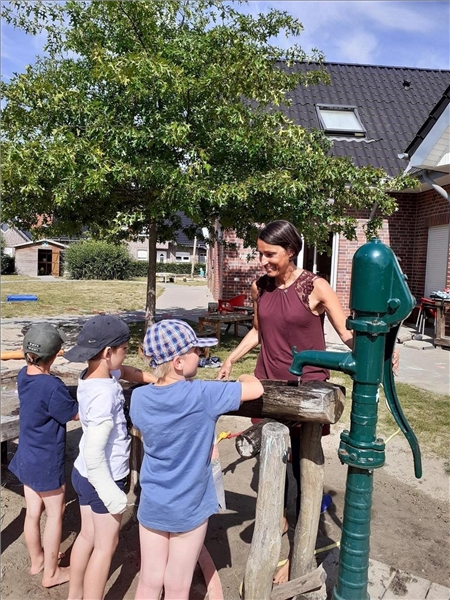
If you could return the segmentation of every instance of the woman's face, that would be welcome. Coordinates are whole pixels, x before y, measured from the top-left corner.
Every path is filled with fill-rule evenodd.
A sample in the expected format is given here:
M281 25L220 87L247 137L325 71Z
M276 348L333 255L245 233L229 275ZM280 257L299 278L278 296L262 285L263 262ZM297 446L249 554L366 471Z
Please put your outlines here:
M292 252L288 251L281 246L268 244L259 238L257 244L257 249L259 254L260 262L269 277L274 277L281 276L285 274L290 264L290 260L293 255Z

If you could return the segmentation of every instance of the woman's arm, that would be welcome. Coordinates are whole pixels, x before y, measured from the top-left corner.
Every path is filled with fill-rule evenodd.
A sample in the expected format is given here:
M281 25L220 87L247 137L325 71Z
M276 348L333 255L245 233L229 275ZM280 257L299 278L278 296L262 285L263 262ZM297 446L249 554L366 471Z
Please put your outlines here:
M321 278L317 278L314 282L314 286L313 291L310 296L310 307L313 312L323 313L325 311L329 320L343 342L352 350L353 344L353 333L346 328L346 316L343 310L342 306L336 293L325 279Z
M121 365L121 379L131 382L138 383L154 383L158 380L154 375L146 371L133 367L125 365Z
M254 313L253 322L253 326L252 328L241 341L237 347L228 355L219 371L217 378L219 380L228 378L235 362L244 356L259 344L258 321L257 311L258 309L257 300L258 292L256 282L253 282L251 288Z

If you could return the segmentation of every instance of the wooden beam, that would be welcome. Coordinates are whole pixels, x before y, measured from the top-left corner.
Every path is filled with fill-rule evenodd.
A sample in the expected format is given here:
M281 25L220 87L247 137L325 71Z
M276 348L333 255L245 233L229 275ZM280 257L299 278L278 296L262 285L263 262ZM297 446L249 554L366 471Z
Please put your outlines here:
M261 380L264 387L264 394L260 399L243 403L238 410L226 414L256 418L271 418L290 421L306 421L333 424L337 422L341 416L344 409L345 388L326 382L309 382L300 386L295 382Z
M288 582L274 587L269 600L286 600L298 595L312 591L321 588L326 579L326 573L321 564L317 569L301 577L299 577Z
M243 593L244 600L269 600L272 588L273 577L279 557L281 546L284 488L289 438L289 431L287 427L277 422L270 422L262 428L262 438L258 493L256 507L255 527L245 571Z

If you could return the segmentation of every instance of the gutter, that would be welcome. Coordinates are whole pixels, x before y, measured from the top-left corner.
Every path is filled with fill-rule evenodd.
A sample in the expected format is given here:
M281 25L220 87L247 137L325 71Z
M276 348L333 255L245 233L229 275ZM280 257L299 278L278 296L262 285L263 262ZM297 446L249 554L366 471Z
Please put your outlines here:
M429 171L425 170L422 175L425 182L427 183L438 193L445 199L450 203L450 199L447 191L440 186L435 183L428 175Z

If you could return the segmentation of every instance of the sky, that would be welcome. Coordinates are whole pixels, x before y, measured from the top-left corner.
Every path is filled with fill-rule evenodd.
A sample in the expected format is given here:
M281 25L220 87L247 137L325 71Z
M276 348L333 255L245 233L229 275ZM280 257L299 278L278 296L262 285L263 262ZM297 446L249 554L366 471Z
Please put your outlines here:
M386 1L382 0L370 1L250 1L248 6L242 5L240 10L253 14L266 12L271 7L288 12L303 24L304 30L298 38L277 39L276 43L283 48L297 42L306 52L315 47L323 52L327 61L334 62L437 69L450 69L450 4L447 0L437 1ZM23 72L27 64L34 62L35 56L41 54L45 38L42 34L32 38L2 22L1 29L1 71L3 80L8 81L14 72Z

